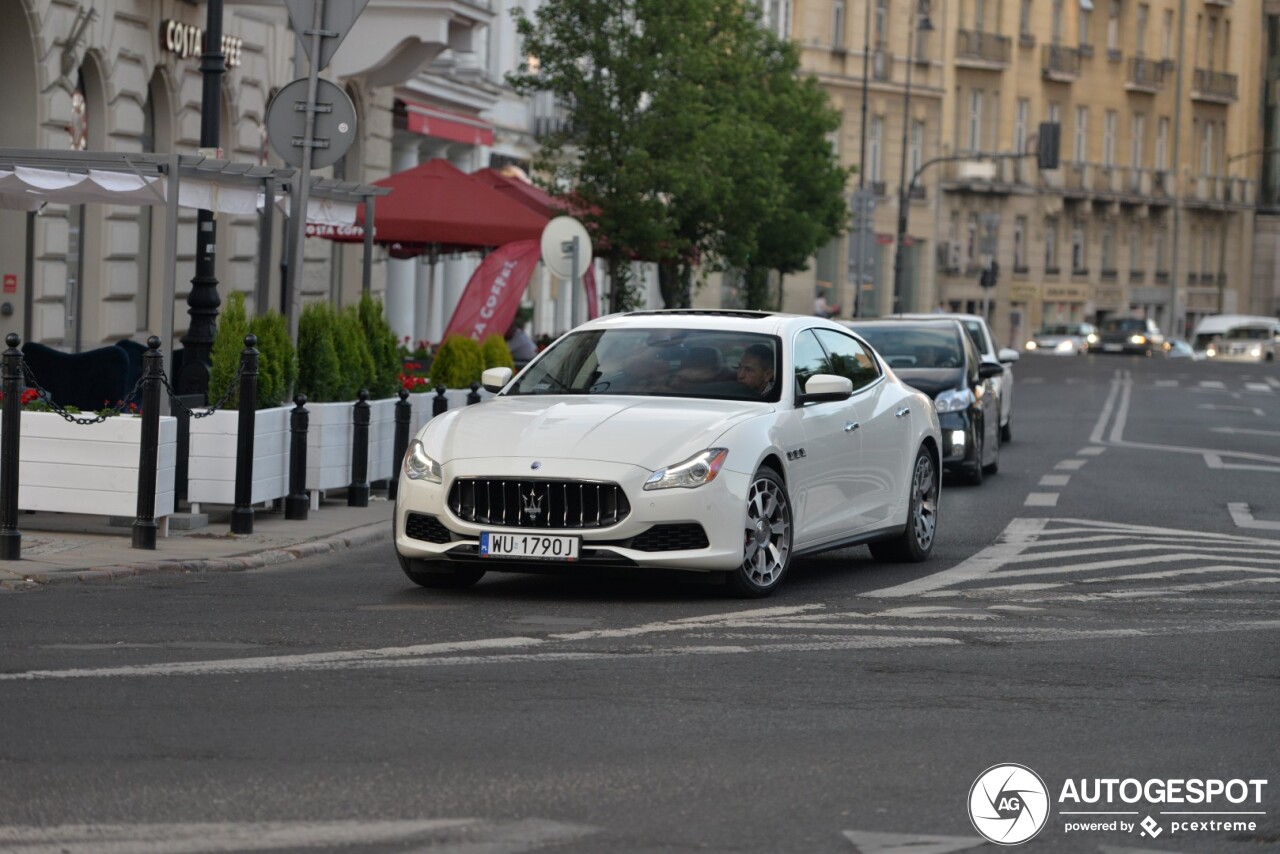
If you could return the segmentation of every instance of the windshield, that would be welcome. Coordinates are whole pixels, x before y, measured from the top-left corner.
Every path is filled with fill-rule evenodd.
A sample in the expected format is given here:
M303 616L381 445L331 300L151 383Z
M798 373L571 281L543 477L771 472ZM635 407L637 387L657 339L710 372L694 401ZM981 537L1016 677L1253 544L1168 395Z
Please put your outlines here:
M1058 325L1048 326L1042 328L1039 334L1044 335L1078 335L1082 334L1081 328L1077 326Z
M1135 318L1128 318L1124 319L1111 319L1103 321L1102 326L1103 331L1109 332L1124 331L1134 331L1145 332L1147 327L1145 319Z
M1238 327L1228 331L1225 337L1228 340L1269 340L1272 336L1270 329L1263 327Z
M863 336L891 367L898 369L956 369L965 366L961 342L954 329L887 326L854 326L854 331Z
M507 393L514 395L569 394L625 395L778 401L780 385L773 380L779 371L779 342L776 337L753 333L692 329L626 328L576 332L558 340L520 376Z

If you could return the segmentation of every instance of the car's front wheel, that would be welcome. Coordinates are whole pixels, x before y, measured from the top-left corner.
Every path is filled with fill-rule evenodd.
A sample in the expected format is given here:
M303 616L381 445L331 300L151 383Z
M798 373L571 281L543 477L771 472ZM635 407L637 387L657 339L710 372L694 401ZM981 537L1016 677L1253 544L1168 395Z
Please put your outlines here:
M402 570L411 581L425 588L434 589L458 589L473 586L484 576L486 570L467 567L452 566L442 562L430 562L419 559L407 558L397 552L397 558Z
M769 595L778 585L786 573L790 563L793 533L792 510L787 491L779 475L772 468L762 467L755 475L748 491L744 520L744 557L738 568L729 572L727 581L732 591L741 596L755 598Z
M908 504L907 522L901 533L894 538L870 543L869 547L872 554L878 560L898 562L921 562L928 558L932 549L936 532L939 490L939 478L933 455L927 447L922 447L918 452L912 471Z

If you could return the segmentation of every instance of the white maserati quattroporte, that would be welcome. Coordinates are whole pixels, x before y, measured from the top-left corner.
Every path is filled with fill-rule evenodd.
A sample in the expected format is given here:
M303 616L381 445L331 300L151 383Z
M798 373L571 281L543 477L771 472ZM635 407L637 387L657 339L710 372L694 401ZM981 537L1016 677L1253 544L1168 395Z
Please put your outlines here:
M435 416L411 441L400 475L394 517L396 552L406 576L426 588L474 585L488 570L549 569L555 565L647 567L723 573L735 593L765 596L778 586L797 556L866 542L877 559L918 562L930 556L936 532L940 477L938 418L929 397L901 383L870 346L851 331L821 318L756 312L683 310L626 312L588 322L558 340L513 378L510 368L489 369L482 380L494 399Z

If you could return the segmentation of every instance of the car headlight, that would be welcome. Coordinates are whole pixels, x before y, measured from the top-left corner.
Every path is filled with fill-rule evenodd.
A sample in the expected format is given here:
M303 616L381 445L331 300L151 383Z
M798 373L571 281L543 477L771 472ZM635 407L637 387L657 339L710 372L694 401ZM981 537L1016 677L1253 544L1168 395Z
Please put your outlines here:
M1260 346L1254 346L1248 351L1252 357L1260 357L1262 354L1262 350Z
M1217 355L1216 347L1209 346L1206 351L1206 356L1213 357Z
M1091 333L1087 336L1086 341L1091 344L1096 344L1099 340L1096 334Z
M415 439L411 443L403 461L403 473L411 480L424 480L434 483L442 483L442 471L439 463L427 455L421 442Z
M952 389L941 392L934 401L936 411L940 413L963 411L975 402L975 397L969 388Z
M1026 349L1030 351L1037 349L1037 343L1033 340L1026 342Z
M643 490L652 490L674 488L696 488L714 480L727 458L728 450L723 448L711 448L698 453L680 463L655 471L644 484Z
M1069 340L1065 340L1060 342L1055 346L1057 351L1065 352L1069 351L1073 349L1073 343Z
M1130 342L1137 345L1141 345L1146 343L1146 337L1140 334L1136 334L1130 337Z

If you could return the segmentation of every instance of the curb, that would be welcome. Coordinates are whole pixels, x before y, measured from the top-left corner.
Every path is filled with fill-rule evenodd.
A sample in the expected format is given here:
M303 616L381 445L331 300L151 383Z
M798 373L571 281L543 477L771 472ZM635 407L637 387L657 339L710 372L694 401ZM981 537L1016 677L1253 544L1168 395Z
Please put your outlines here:
M0 589L29 590L68 583L97 583L144 575L167 573L239 572L281 564L304 558L341 551L391 538L391 525L386 522L376 522L334 534L323 539L234 556L190 560L162 560L140 563L104 565L50 575L32 574L20 579L0 581Z

